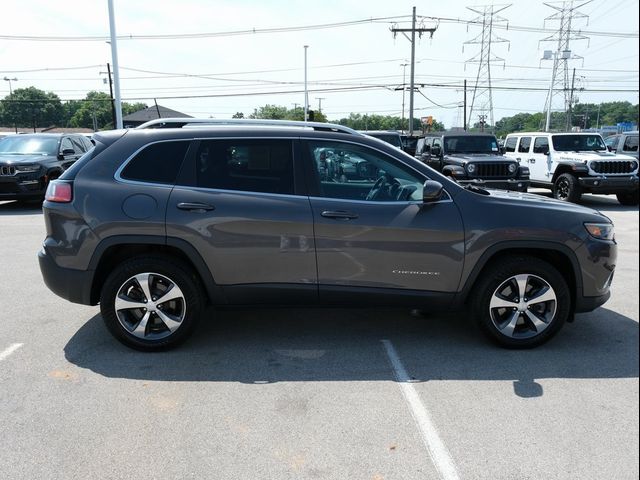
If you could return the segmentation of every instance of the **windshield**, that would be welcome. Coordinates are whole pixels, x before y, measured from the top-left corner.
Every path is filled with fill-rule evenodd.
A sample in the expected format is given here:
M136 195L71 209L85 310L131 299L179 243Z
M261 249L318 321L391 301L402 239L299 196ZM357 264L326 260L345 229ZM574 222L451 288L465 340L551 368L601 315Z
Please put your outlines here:
M499 152L497 141L495 137L489 136L470 136L449 136L444 138L444 152L448 154L463 153L475 153L498 154Z
M6 137L0 141L0 154L9 155L57 155L58 138L54 137L33 137L17 135L16 136Z
M600 135L595 134L593 135L553 135L552 138L553 146L555 151L573 151L577 152L582 151L603 151L607 149L602 138Z

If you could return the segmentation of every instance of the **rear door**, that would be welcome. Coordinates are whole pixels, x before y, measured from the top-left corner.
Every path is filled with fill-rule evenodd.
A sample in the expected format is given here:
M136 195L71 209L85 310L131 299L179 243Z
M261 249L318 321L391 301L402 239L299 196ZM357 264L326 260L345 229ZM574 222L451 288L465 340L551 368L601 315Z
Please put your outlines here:
M355 301L359 295L371 295L384 289L404 291L456 292L463 264L464 236L460 213L448 194L438 203L428 206L422 204L422 186L426 178L394 157L374 148L348 142L308 140L302 142L307 168L311 205L314 217L320 296L321 302L335 304ZM317 151L330 149L348 161L360 175L345 182L325 181L313 160Z
M210 138L197 141L176 186L172 191L167 210L167 237L185 240L195 247L206 263L217 285L222 286L230 303L307 303L317 301L317 278L312 215L301 172L294 162L295 139L287 138Z

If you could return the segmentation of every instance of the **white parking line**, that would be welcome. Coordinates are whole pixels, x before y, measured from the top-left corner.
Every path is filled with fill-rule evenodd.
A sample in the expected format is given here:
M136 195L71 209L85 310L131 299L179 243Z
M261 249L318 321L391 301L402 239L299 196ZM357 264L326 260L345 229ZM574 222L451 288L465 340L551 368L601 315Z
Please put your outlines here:
M0 353L0 361L4 360L21 347L24 345L21 343L14 343Z
M427 450L442 479L447 480L458 480L459 478L456 468L450 455L446 447L440 437L432 421L428 411L422 402L409 377L395 349L389 340L383 339L382 342L393 368L396 379L403 395L411 410L412 415L418 427Z

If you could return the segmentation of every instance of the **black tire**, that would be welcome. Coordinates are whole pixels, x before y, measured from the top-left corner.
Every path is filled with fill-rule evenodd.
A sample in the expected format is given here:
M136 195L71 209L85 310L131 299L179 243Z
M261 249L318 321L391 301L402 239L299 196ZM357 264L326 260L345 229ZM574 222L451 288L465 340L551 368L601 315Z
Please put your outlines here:
M554 184L553 194L556 199L575 203L579 202L582 195L582 190L578 182L578 178L569 173L565 173L558 176Z
M637 206L639 203L639 190L634 192L625 193L621 193L615 194L618 200L621 205L630 206Z
M481 277L474 287L471 299L471 308L477 324L486 336L502 347L519 349L536 347L551 339L561 328L567 320L572 309L570 292L564 277L550 264L536 257L524 256L507 256L495 261L482 272ZM511 285L517 289L517 284L509 281L517 276L526 277L525 286L531 288L526 293L535 295L533 299L521 298L525 301L530 300L533 307L515 306L519 303L513 303L514 307L491 307L493 299L500 301L509 297L503 295L510 292ZM535 302L536 298L549 293L555 295L555 301ZM536 327L530 319L533 314L543 327ZM514 325L510 335L506 333L512 323ZM520 297L506 301L520 300ZM544 284L551 288L545 290Z
M145 256L130 259L115 267L104 283L101 291L100 304L102 317L109 331L122 343L137 350L148 351L165 350L177 346L190 336L202 314L204 302L199 280L190 268L178 260L161 256ZM143 300L146 296L142 292L141 284L132 278L139 274L148 275L147 287L149 293L159 292L159 301L177 285L181 298L165 303L149 302L149 308L127 308L116 311L116 295L126 289L127 295L118 297L131 301L135 297L136 304L148 303ZM143 311L149 313L144 327L138 330L142 323L141 318L148 315ZM163 314L174 322L163 322L160 316ZM171 330L169 323L176 330ZM139 324L134 326L137 319Z

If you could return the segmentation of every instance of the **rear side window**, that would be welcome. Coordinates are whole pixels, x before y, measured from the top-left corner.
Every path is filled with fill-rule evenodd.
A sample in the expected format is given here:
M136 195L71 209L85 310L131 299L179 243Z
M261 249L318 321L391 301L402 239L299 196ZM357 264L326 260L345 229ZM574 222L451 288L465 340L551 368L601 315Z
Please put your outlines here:
M529 152L531 141L531 137L523 137L520 139L520 143L518 148L518 152L526 153Z
M625 140L625 141L623 145L623 151L639 152L638 151L639 137L636 135L632 136L628 136Z
M189 145L189 141L171 141L151 144L138 153L127 165L122 171L121 176L123 179L162 184L174 184Z
M547 137L536 137L534 142L534 146L533 153L545 154L545 153L549 152L549 142Z
M504 146L505 148L505 152L515 152L517 141L517 137L511 137L507 138Z
M294 182L292 144L290 140L270 139L237 139L235 140L212 140L202 141L196 155L196 178L198 187L216 189L279 194L294 194Z

